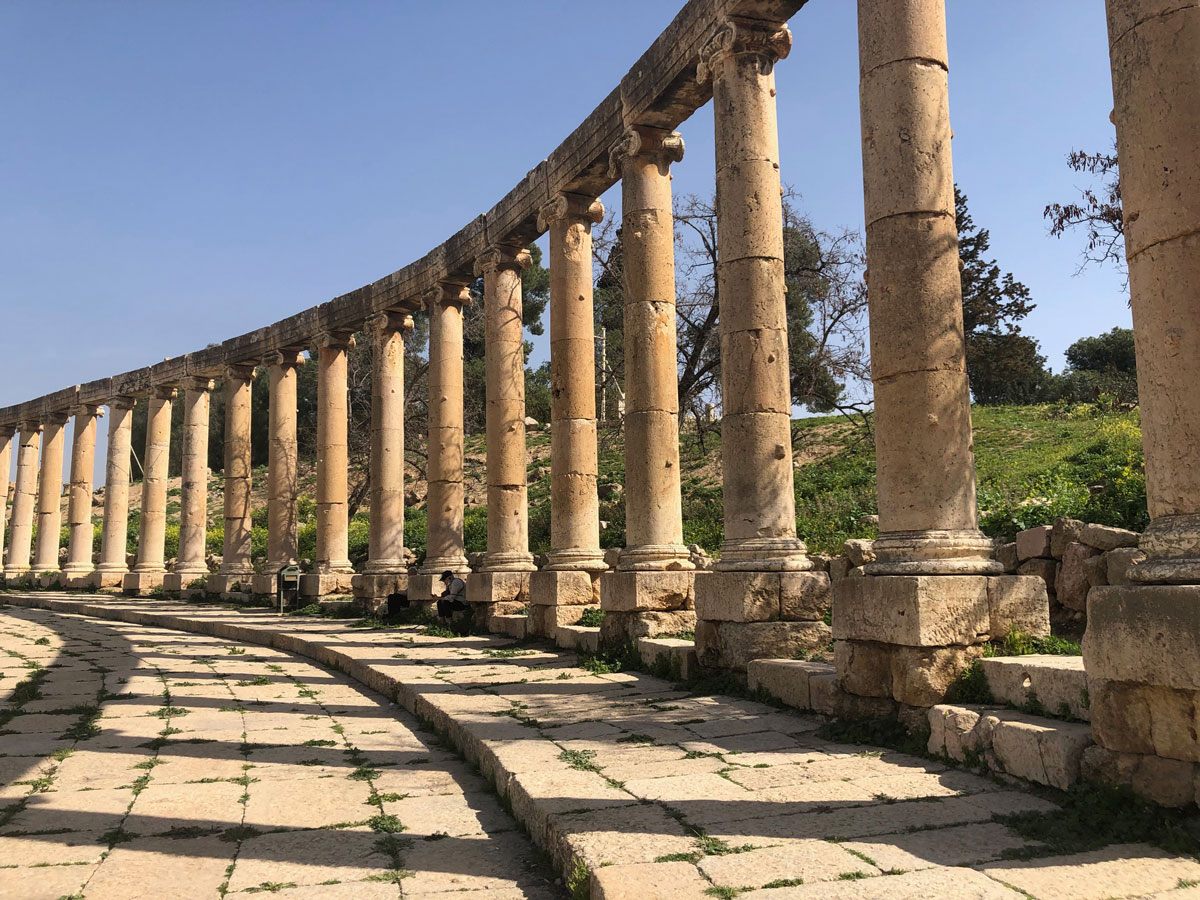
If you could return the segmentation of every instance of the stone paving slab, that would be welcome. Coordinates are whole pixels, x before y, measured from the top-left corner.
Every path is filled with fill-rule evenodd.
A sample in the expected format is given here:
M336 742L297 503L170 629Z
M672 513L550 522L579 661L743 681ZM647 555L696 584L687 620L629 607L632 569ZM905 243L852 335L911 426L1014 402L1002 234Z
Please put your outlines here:
M26 628L49 625L50 634L79 631L111 651L115 632L143 654L142 697L104 675L104 685L132 709L162 695L162 678L181 685L171 702L190 711L163 721L145 713L120 717L124 731L102 732L114 752L136 756L164 724L176 727L132 808L160 789L159 820L184 840L212 843L206 802L191 809L192 825L170 793L196 780L165 773L195 774L211 747L214 777L233 785L238 758L248 765L236 804L243 814L228 891L234 896L272 889L291 897L465 897L472 900L559 896L562 889L539 877L537 855L506 815L511 812L552 860L563 881L578 887L589 872L592 900L736 896L753 900L887 900L1158 897L1185 900L1200 863L1141 846L1059 858L1038 858L1042 850L1005 826L997 816L1055 810L1054 802L926 759L828 742L816 734L823 720L732 697L694 696L642 673L590 674L574 654L490 636L441 639L417 627L373 629L342 621L293 618L173 602L39 594L2 598L59 612L0 611ZM367 879L388 846L414 874L393 885ZM369 818L377 814L409 827L380 845ZM56 734L17 747L44 757L55 750ZM433 740L405 723L400 708L416 715L439 735ZM362 891L344 892L337 873L342 869ZM382 693L396 708L365 693L355 682ZM339 731L323 730L319 718L335 718ZM1020 863L1002 858L1015 852L1035 856ZM39 736L0 734L0 742Z

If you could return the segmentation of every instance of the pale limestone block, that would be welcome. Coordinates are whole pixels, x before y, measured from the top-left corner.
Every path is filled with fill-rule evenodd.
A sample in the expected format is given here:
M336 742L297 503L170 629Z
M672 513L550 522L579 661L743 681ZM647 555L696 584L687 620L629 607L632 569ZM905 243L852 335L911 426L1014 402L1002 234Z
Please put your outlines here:
M1068 544L1079 541L1085 525L1082 521L1067 517L1057 517L1052 525L1051 540L1051 556L1061 560Z
M1090 719L1090 699L1087 680L1082 657L1043 655L982 658L980 663L992 694L997 701L1020 707L1034 699L1052 716L1067 716L1086 721Z
M839 640L834 643L835 664L843 688L848 692L864 696L892 698L892 680L891 645L872 642Z
M1041 637L1050 635L1049 599L1045 583L1041 578L1033 575L988 576L989 632L993 639L1001 639L1014 629L1027 635Z
M1200 690L1200 585L1130 585L1095 588L1089 595L1088 628L1083 641L1083 656L1090 678L1171 687L1187 690Z
M875 557L872 547L874 541L861 539L851 539L844 542L843 547L851 568L860 567L866 563L874 561Z
M467 581L467 602L484 604L505 603L525 604L529 602L530 584L530 573L515 571L486 571L473 573Z
M616 644L636 642L639 638L676 634L695 630L697 622L696 615L692 610L672 610L666 611L626 612L606 611L599 631L601 644Z
M774 621L780 619L781 603L780 573L768 572L721 572L710 575L697 583L696 596L696 610L698 618L708 621L759 622Z
M912 706L929 707L942 702L949 687L969 665L983 653L983 646L919 647L893 646L890 652L892 679L892 697L900 703Z
M591 900L707 900L710 882L702 877L694 865L686 862L666 862L604 866L594 869L591 874Z
M1023 576L1035 576L1040 578L1044 581L1049 598L1054 598L1055 587L1057 582L1057 576L1060 563L1054 559L1036 558L1025 561L1018 566L1017 574Z
M576 649L594 653L598 651L599 645L600 628L575 625L559 625L556 637L558 646L568 649Z
M809 572L780 572L780 616L785 621L810 621L822 619L831 609L832 601L832 594L830 577L826 572L813 571Z
M985 875L1025 892L1026 896L1045 897L1062 896L1065 885L1070 885L1073 896L1094 900L1116 897L1136 896L1177 887L1180 880L1194 880L1200 877L1200 863L1144 844L1116 844L1099 850L1056 857L1046 857L1025 861L1013 861L994 864L981 868ZM1080 872L1086 872L1086 883L1080 884Z
M849 578L839 582L833 624L835 639L869 640L919 647L974 643L989 633L990 621L986 576L905 576Z
M1000 721L991 733L991 748L1006 773L1028 780L1065 790L1079 779L1081 757L1084 749L1092 743L1091 729L1088 725L1062 722L1005 712L999 715Z
M976 730L981 718L979 711L970 708L951 705L940 704L931 707L927 713L931 731L928 747L929 751L936 755L945 755L957 761L965 761L969 753L977 753L981 748L981 739Z
M705 639L701 638L702 630L698 621L696 630L698 659L702 665L744 672L749 661L753 659L770 658L792 659L801 651L809 652L826 648L830 639L831 629L822 622L726 622L706 623L715 633L715 642L708 634L708 629L704 629Z
M1137 547L1140 535L1136 532L1120 528L1097 524L1088 523L1083 527L1079 538L1081 542L1101 551L1108 551L1120 548L1132 548Z
M1070 610L1081 611L1085 609L1088 592L1091 586L1087 565L1089 559L1098 555L1100 551L1079 542L1071 542L1064 548L1061 564L1057 573L1055 589L1058 603Z
M595 605L600 604L600 588L599 579L595 573L584 571L558 571L540 570L529 574L530 594L530 602L534 605L572 606Z
M1130 585L1129 571L1131 567L1135 566L1146 559L1146 554L1137 548L1118 548L1105 554L1106 560L1105 573L1108 583L1112 585Z
M1200 745L1195 738L1200 722L1198 711L1200 692L1168 688L1156 685L1124 683L1099 680L1093 677L1089 681L1092 721L1097 743L1116 751L1149 754L1200 763Z
M788 659L758 659L747 662L747 682L750 690L763 690L788 705L798 709L810 709L810 678L820 675L836 675L834 668L830 664Z
M1004 567L1004 571L1008 573L1013 573L1016 569L1019 561L1017 555L1017 551L1015 541L997 546L995 553L996 560Z
M638 639L637 644L639 655L645 665L653 665L660 659L666 658L672 667L677 666L681 677L683 672L696 667L696 656L694 640L644 637Z
M844 873L857 872L870 876L882 874L878 868L853 855L836 843L812 839L795 841L779 847L764 848L736 854L706 856L699 861L699 868L714 884L759 887L775 881L800 878L806 883L837 881Z
M600 580L600 600L602 609L620 612L677 610L694 607L693 589L695 577L693 571L619 571L605 574Z
M1031 559L1051 557L1051 540L1053 525L1043 525L1023 530L1017 534L1016 539L1018 562L1024 562Z

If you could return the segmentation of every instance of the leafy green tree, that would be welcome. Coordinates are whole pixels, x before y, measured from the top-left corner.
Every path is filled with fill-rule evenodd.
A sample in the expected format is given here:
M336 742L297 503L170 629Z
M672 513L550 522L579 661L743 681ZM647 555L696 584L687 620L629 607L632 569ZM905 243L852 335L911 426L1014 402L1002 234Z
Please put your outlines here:
M1082 253L1081 270L1090 264L1114 264L1124 273L1125 266L1122 199L1120 190L1118 158L1115 143L1110 152L1091 153L1075 149L1067 157L1068 167L1075 172L1100 178L1100 185L1081 188L1079 199L1065 204L1051 203L1045 207L1043 215L1049 223L1049 231L1052 236L1060 238L1069 230L1083 229L1088 241Z
M1081 338L1072 344L1066 351L1068 367L1059 380L1058 393L1061 398L1078 402L1092 402L1103 399L1115 404L1134 404L1138 401L1137 372L1133 330L1117 327L1098 336Z

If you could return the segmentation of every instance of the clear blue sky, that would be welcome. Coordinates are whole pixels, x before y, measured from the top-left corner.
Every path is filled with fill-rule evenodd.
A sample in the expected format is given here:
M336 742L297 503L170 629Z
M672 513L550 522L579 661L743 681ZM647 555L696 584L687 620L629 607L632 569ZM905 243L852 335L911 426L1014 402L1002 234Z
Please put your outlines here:
M0 142L0 406L143 365L251 330L373 280L413 260L491 206L594 108L679 9L676 1L608 0L603 4L447 0L443 3L292 0L113 0L9 0L0 7L0 80L5 84L4 140ZM1049 239L1041 214L1046 202L1072 198L1080 181L1063 163L1071 148L1105 149L1111 141L1111 99L1103 5L1085 0L951 0L949 14L955 172L977 223L991 229L993 255L1030 288L1038 308L1024 323L1057 371L1072 340L1131 321L1117 272L1096 270L1077 277L1079 239ZM855 2L814 0L792 20L793 54L777 67L782 173L819 227L862 226ZM689 150L675 170L677 193L712 191L712 121L707 108L681 126Z

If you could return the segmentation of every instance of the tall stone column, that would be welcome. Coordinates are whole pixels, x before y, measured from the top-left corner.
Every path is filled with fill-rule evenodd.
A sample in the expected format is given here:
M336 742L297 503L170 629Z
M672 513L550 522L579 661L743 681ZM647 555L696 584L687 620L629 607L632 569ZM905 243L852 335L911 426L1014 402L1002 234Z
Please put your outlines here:
M1193 1L1107 0L1108 27L1125 242L1133 314L1150 523L1139 544L1147 559L1127 570L1131 585L1096 587L1088 595L1088 625L1083 644L1095 746L1087 751L1083 763L1096 777L1128 782L1161 804L1182 805L1195 801L1190 788L1200 769L1200 749L1193 712L1200 693L1200 427L1200 400L1195 389L1200 369L1200 187L1200 7Z
M300 350L286 349L276 353L269 361L268 536L268 553L264 572L253 577L254 594L271 595L275 594L278 572L282 567L298 562L298 527L297 512L298 478L297 397L298 369L305 361Z
M38 458L42 427L38 422L27 421L19 424L19 438L13 507L10 519L8 553L4 569L5 580L10 582L29 573L30 567L34 515L37 492Z
M404 544L405 490L405 386L404 377L405 339L415 326L410 315L399 312L383 312L367 320L366 329L372 339L372 402L371 425L369 556L363 574L354 576L353 587L356 598L366 600L377 600L408 589L408 578Z
M750 659L763 656L793 658L798 650L826 645L830 631L821 618L829 603L828 575L812 572L805 545L796 535L791 427L791 403L783 249L783 225L773 64L789 52L792 37L784 24L729 17L702 51L698 77L712 80L715 136L717 214L719 223L717 281L719 295L723 409L722 438L724 537L717 571L696 579L697 651L701 664L743 670Z
M348 554L348 351L355 346L352 332L323 333L317 340L318 383L316 493L317 497L317 528L314 573L301 577L300 591L304 596L313 597L344 593L350 589L353 570Z
M841 578L836 589L834 628L836 669L843 689L855 695L920 707L940 703L949 685L980 653L989 634L1003 636L1013 624L1034 635L1050 632L1045 584L1032 577L1002 576L1003 565L990 559L992 542L977 529L974 468L953 185L944 0L860 0L858 8L863 163L880 536L873 546L876 560L863 568L868 577Z
M15 433L15 426L0 426L0 548L4 547L9 482L12 460L12 446ZM2 577L2 570L0 570L0 577Z
M528 602L529 573L535 569L528 547L528 505L527 501L522 272L530 263L529 253L519 246L497 245L476 259L475 274L484 278L487 474L487 551L480 569L470 581L467 599L485 606L478 608L486 620L488 616L513 611Z
M427 538L426 559L420 570L421 578L409 579L409 598L425 603L441 593L440 574L446 570L464 574L469 572L465 554L463 534L464 497L463 486L463 304L470 301L469 288L464 284L444 282L428 291L424 299L430 319L428 386L429 401L428 422L428 453Z
M67 414L54 414L43 418L43 431L41 465L38 498L38 531L34 555L33 568L35 575L59 572L59 552L61 529L61 502L63 486L63 470L65 435L64 427L69 418Z
M164 589L172 591L181 591L196 579L207 579L208 571L206 561L208 456L210 415L210 393L213 387L212 381L205 377L188 379L185 383L179 550L173 572L164 577Z
M601 580L601 604L606 613L601 632L602 641L631 640L643 634L686 631L695 629L693 565L683 541L678 440L678 402L674 251L670 164L682 160L684 145L680 134L638 125L630 129L610 151L610 175L622 176L623 336L625 352L625 462L626 544L615 572Z
M226 366L223 377L225 397L224 448L224 514L223 559L217 573L209 576L207 588L210 593L249 592L254 571L251 557L252 535L252 471L251 438L252 385L255 367L252 363Z
M71 461L68 515L69 538L68 559L60 574L60 584L65 587L84 587L89 585L94 567L92 559L94 536L92 521L93 481L97 419L102 413L100 406L84 405L75 411Z
M143 462L142 499L137 560L133 570L123 578L123 590L127 592L143 593L162 587L165 571L165 541L167 490L172 408L178 390L174 386L160 385L152 389L148 403L145 452Z
M90 583L93 588L122 587L124 576L128 573L127 556L128 518L130 483L132 412L135 402L133 397L120 397L109 400L110 420L108 434L101 549L100 559Z

